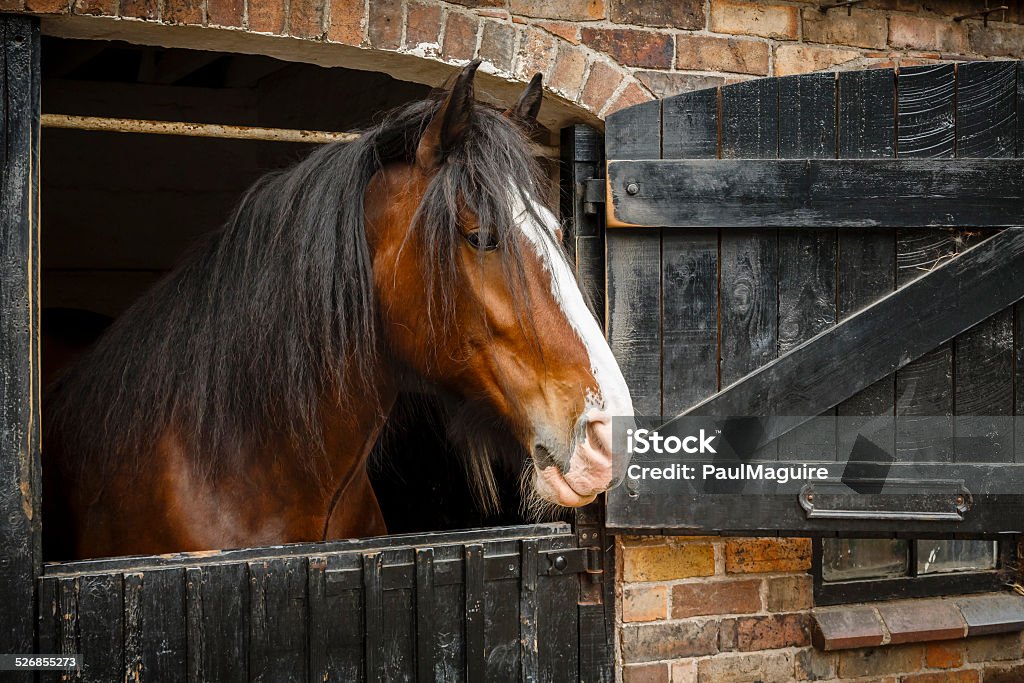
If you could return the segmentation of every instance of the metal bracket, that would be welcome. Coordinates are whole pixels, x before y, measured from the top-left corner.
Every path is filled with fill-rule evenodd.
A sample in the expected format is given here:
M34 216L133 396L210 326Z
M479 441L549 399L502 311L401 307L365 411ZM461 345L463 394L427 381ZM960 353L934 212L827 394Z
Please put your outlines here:
M1007 4L989 8L988 4L988 0L986 0L984 9L974 12L954 17L954 22L961 22L966 19L973 18L980 16L983 18L983 26L987 28L988 19L989 15L997 11L1003 11L1004 13L1003 19L1005 22L1005 12L1008 8Z
M583 210L585 214L594 215L598 213L598 205L606 204L606 180L603 178L587 179L583 184Z
M820 12L824 14L828 12L829 10L842 7L846 8L848 12L848 16L852 14L852 6L865 1L863 0L841 0L838 2L821 5L818 8Z
M808 519L841 519L955 522L963 521L963 515L972 505L972 497L962 481L924 481L889 479L885 480L863 480L859 482L882 491L877 494L859 494L841 481L825 481L805 484L800 490L798 500Z

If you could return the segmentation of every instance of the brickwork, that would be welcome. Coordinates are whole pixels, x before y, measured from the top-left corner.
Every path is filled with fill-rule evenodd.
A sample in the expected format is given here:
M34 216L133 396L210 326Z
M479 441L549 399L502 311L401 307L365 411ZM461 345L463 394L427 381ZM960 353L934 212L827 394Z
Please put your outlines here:
M618 539L619 649L624 683L787 683L791 681L817 681L825 683L986 683L1024 680L1024 635L1014 633L918 642L895 631L885 634L885 645L844 649L828 653L811 645L813 594L810 574L811 544L808 539L751 538L623 537ZM925 607L921 602L908 601L865 606L875 620L879 610L889 610L887 624L913 619ZM935 631L934 637L950 637L939 632L947 615L930 613L917 620ZM954 606L941 602L933 612ZM960 621L956 633L962 636L963 626Z
M986 27L979 18L956 22L953 17L980 9L982 0L865 0L848 13L841 9L820 13L818 0L498 0L96 0L3 0L4 8L47 14L131 19L175 25L198 26L357 47L370 52L405 53L424 58L423 69L429 71L431 64L456 64L477 56L487 62L483 70L510 80L524 81L536 70L544 73L549 93L584 113L601 118L623 107L656 97L763 76L793 74L826 69L856 69L920 64L979 57L1024 57L1024 3L1011 3L1008 12L994 14Z

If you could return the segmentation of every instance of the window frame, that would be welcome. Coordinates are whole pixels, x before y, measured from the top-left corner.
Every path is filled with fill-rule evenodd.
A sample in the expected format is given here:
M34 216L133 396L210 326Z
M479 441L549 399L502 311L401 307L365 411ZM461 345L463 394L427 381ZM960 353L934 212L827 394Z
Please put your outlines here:
M995 569L927 574L917 574L917 540L931 540L920 536L910 537L896 536L909 542L908 574L901 577L860 579L846 581L826 582L823 577L823 537L813 537L812 542L812 559L810 572L813 579L813 594L815 607L908 598L917 598L967 594L1003 590L1008 583L1012 583L1011 575L1017 565L1017 547L1020 537L1009 534L977 540L997 540L997 563ZM973 540L944 537L933 540Z

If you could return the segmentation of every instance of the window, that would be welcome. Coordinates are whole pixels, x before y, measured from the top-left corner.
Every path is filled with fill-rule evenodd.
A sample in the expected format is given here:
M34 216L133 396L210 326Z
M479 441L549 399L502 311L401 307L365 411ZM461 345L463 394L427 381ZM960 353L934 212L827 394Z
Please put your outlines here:
M815 603L821 605L888 599L898 597L921 597L931 595L970 593L997 589L1007 580L1002 571L1015 566L1015 543L1011 541L874 538L815 538L813 562Z

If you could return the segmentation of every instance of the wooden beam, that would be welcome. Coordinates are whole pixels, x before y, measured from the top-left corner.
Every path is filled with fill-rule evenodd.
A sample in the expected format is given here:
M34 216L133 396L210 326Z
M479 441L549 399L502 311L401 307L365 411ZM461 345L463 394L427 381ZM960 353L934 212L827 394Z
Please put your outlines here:
M854 315L796 347L686 411L682 416L747 417L774 417L757 445L763 445L816 416L1024 297L1024 228L1008 228L941 264L927 274L902 287Z
M0 368L0 484L0 603L4 615L0 621L0 653L35 653L35 585L41 570L39 395L39 269L38 180L39 52L40 38L38 18L8 15L0 17L0 133L0 190Z
M697 227L797 227L834 228L883 226L888 227L999 227L1019 225L1024 214L1024 161L1017 159L842 159L776 160L732 159L708 160L685 159L681 160L613 160L608 162L608 225L612 227L645 226Z

